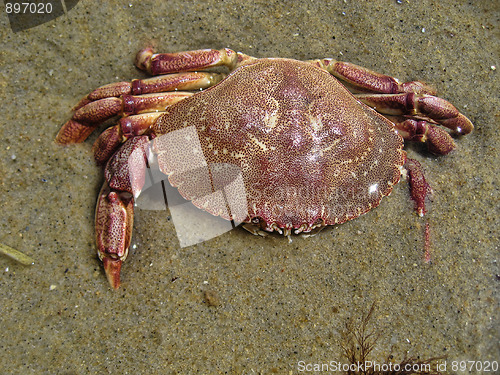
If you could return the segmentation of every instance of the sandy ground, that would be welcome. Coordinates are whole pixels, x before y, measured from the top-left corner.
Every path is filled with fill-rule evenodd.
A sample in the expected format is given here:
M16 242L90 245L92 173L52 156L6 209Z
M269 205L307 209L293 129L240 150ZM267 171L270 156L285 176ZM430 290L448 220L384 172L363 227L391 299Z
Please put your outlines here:
M457 2L452 0L432 1L192 1L164 1L95 2L82 0L67 15L27 30L13 33L4 12L0 17L0 99L2 104L0 162L0 242L18 249L35 258L36 264L28 268L0 255L2 302L0 306L1 374L191 374L298 374L301 364L348 362L342 355L342 332L347 321L357 321L376 302L372 328L384 331L370 358L384 364L389 353L398 362L406 356L424 358L445 356L450 373L453 361L499 361L499 156L499 4L494 1ZM123 285L117 292L110 289L95 253L93 221L95 199L103 177L91 158L91 145L96 135L81 145L63 148L53 143L60 125L70 117L69 109L88 91L105 83L145 76L133 67L134 53L151 43L161 52L227 47L260 57L280 56L301 59L330 57L355 63L407 80L419 79L431 83L476 124L475 132L457 140L458 150L445 157L434 157L418 146L408 146L409 155L421 161L435 193L427 218L432 230L432 264L423 263L423 232L425 222L413 212L406 182L400 183L378 208L357 219L308 238L294 237L291 243L278 235L260 239L239 228L205 242L181 249L167 211L137 210L131 254L123 270Z

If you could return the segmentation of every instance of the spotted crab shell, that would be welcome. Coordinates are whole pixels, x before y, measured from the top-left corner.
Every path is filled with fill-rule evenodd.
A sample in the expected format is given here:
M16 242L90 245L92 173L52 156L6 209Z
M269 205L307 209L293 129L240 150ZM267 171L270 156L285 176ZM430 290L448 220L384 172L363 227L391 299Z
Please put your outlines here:
M204 210L230 220L259 223L262 229L307 232L318 226L341 223L359 216L377 206L382 198L390 193L393 185L398 182L405 157L402 139L391 122L354 98L350 92L328 73L310 64L290 59L259 59L234 71L224 80L215 86L184 100L169 108L156 124L153 130L157 137L153 145L160 168L182 195Z

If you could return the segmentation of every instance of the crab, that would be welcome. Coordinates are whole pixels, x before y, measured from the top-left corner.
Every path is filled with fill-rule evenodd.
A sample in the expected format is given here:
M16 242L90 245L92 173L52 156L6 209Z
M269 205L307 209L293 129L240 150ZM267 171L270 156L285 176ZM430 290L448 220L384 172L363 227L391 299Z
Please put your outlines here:
M75 106L72 118L63 125L55 140L60 144L83 142L102 122L120 116L118 123L106 129L95 142L93 149L97 163L104 166L105 181L98 197L95 218L97 252L111 286L116 289L120 284L120 271L131 241L134 203L142 188L150 154L156 158L159 167L184 198L192 201L194 205L214 215L245 223L254 233L277 232L287 235L313 232L325 226L339 224L355 218L378 206L382 198L388 195L404 173L408 175L411 197L420 216L426 214L425 201L431 189L418 162L407 158L403 141L425 142L432 153L444 156L456 147L450 133L437 125L445 126L458 136L473 131L473 124L449 102L436 96L433 89L419 81L401 83L395 78L349 63L328 58L305 61L282 58L257 58L225 48L158 54L149 47L137 53L136 66L155 77L109 84L92 91Z

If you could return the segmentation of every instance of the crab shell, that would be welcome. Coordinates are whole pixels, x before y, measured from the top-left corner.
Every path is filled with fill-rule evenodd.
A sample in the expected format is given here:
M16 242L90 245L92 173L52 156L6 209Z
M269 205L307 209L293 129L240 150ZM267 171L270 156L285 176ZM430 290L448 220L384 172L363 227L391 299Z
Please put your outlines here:
M317 227L341 223L359 216L377 206L399 180L406 155L403 149L403 140L389 120L355 99L349 91L327 72L308 63L287 59L259 59L237 68L224 80L215 86L183 100L168 108L151 129L155 136L154 147L160 169L185 198L193 201L196 206L226 219L256 224L265 231L308 232Z

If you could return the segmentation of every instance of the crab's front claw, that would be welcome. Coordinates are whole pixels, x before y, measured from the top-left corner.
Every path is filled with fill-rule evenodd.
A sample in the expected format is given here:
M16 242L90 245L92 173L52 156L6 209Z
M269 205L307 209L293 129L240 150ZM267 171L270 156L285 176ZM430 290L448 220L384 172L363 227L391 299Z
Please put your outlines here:
M125 192L119 192L114 190L109 187L107 182L105 182L100 192L96 209L96 239L98 255L100 259L103 263L106 275L111 286L116 290L120 284L120 271L122 262L126 259L131 239L133 220L133 206L134 200L132 194Z
M148 145L149 140L147 136L137 136L126 141L107 163L105 169L105 182L99 194L96 210L95 224L96 228L96 240L98 254L103 263L106 274L111 286L116 289L120 284L120 271L122 262L126 259L131 239L133 223L133 215L134 195L138 196L144 184Z
M116 259L106 256L102 258L103 267L109 283L111 287L115 290L119 288L120 284L120 273L123 260L119 259Z

